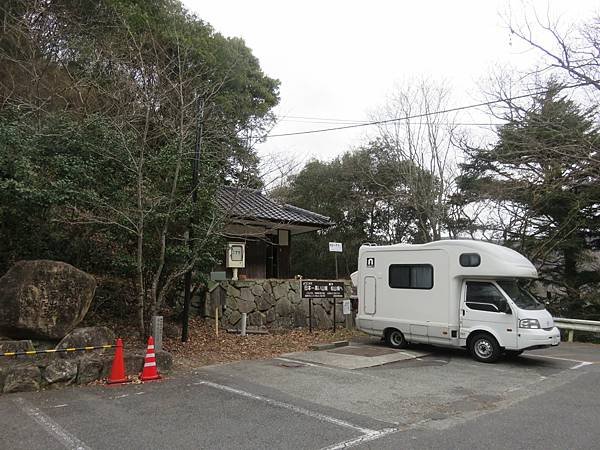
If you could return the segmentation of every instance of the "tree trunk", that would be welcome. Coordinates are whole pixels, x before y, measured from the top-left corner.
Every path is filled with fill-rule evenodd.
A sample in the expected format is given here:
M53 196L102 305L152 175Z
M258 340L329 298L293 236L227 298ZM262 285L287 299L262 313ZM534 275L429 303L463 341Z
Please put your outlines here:
M565 284L567 288L567 294L573 302L578 302L580 296L579 291L577 284L577 277L578 279L577 268L578 252L572 248L568 248L563 251L564 257L564 278Z

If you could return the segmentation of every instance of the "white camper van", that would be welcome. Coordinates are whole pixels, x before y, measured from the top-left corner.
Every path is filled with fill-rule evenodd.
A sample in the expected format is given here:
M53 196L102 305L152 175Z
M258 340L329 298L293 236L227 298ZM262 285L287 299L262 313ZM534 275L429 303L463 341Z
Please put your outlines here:
M399 348L410 342L426 343L454 347L466 347L475 359L484 362L495 362L503 353L518 354L525 350L560 345L560 335L552 317L538 301L522 287L523 281L537 277L536 268L523 256L514 250L486 242L466 240L445 240L420 245L362 246L359 251L358 271L352 274L352 280L357 288L358 300L357 326L361 330L372 335L384 337L389 346Z

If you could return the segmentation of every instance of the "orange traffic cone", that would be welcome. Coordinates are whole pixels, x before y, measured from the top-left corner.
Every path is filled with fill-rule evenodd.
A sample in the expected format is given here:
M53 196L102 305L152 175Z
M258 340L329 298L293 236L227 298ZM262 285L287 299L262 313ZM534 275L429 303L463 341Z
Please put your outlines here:
M129 381L125 374L125 370L123 348L123 344L120 338L116 342L116 348L112 366L110 375L107 381L110 384L120 383L124 383Z
M144 362L143 370L140 376L140 381L147 381L156 380L161 378L158 372L156 364L155 352L154 347L154 340L151 335L148 339L147 351Z

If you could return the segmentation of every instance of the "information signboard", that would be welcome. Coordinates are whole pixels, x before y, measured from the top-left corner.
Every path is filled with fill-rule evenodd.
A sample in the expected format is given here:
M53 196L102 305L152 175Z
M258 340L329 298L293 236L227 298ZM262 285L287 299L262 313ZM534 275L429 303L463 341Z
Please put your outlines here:
M344 283L336 281L306 280L302 280L302 298L344 298Z
M332 252L339 253L343 252L343 247L342 243L334 242L329 242L329 251Z

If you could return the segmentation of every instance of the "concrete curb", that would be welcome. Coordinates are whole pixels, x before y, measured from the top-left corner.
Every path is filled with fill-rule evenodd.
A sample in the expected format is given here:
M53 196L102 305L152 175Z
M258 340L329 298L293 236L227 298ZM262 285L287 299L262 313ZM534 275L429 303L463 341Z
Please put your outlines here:
M334 349L334 348L347 346L349 345L349 341L334 341L336 342L319 344L314 344L309 347L312 351L317 351Z

